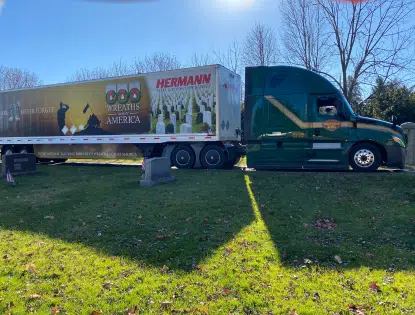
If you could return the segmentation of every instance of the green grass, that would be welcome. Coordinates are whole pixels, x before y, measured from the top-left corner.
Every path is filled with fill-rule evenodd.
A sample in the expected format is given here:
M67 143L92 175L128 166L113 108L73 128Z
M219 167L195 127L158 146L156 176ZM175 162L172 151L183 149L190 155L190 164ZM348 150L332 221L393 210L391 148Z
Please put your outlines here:
M50 310L57 304L61 314L89 314L100 309L105 314L124 314L127 308L136 305L140 313L163 314L310 314L350 314L358 308L365 314L413 314L415 310L415 235L415 191L413 174L381 172L369 175L348 173L209 171L203 170L173 171L178 181L150 189L140 189L138 182L142 171L136 167L122 167L49 165L40 167L40 175L15 178L17 183L15 188L0 183L0 314L50 314ZM332 230L312 226L316 220L329 217L337 226ZM380 287L380 292L369 288L374 281ZM36 267L34 271L25 271L30 264ZM336 262L334 256L340 256L342 263ZM30 298L35 293L41 297Z

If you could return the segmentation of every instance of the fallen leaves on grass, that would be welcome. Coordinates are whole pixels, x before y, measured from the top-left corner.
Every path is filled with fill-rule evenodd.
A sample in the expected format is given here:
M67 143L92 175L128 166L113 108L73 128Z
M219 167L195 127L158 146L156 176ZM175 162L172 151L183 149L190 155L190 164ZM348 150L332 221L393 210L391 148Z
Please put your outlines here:
M356 305L352 303L349 303L348 307L350 311L351 310L353 311L357 309Z
M166 302L161 302L161 305L163 309L167 309L169 307L174 303L170 301L164 301Z
M161 271L165 273L169 271L169 267L166 266L166 265L163 265L162 269L161 267Z
M27 272L36 272L36 265L34 264L28 264L30 265L26 265L24 271Z
M312 260L306 258L305 260L304 258L304 264L308 265L306 264L312 264L313 263Z
M109 257L112 259L110 260L114 260L118 257L114 256Z
M44 242L40 242L39 241L38 246L43 246L47 244Z
M104 313L100 310L96 311L94 311L89 314L91 315L99 315Z
M156 239L163 240L168 238L168 236L166 235L161 234L157 234L156 237Z
M312 224L313 227L319 230L326 230L333 231L336 227L337 226L333 219L331 218L326 218L324 219L319 219Z
M379 286L376 282L372 282L369 287L372 291L379 292L381 292L381 290Z
M228 295L232 294L232 291L228 289L224 289L223 292L223 294Z
M32 294L31 296L30 294L30 299L33 299L31 300L36 299L42 298L41 297L41 295L39 294Z
M44 219L47 219L54 220L54 216L53 215L51 216L45 216Z
M11 301L7 303L7 308L10 309L14 307L15 305L13 301Z
M3 259L8 260L10 260L10 256L7 254L6 253L3 257Z
M108 290L111 289L112 283L108 282L106 282L103 284L103 288L108 289Z
M54 305L56 306L52 308L50 312L51 315L53 315L57 313L59 313L59 306L58 305Z
M126 310L126 315L136 315L138 314L137 310L138 312L138 306L136 305L132 308L130 308Z
M337 256L334 256L335 261L339 264L342 264L342 260L340 256L336 255Z
M355 304L351 303L348 306L349 311L352 313L354 313L358 315L365 315L366 310L364 310L366 309L362 306L357 307Z

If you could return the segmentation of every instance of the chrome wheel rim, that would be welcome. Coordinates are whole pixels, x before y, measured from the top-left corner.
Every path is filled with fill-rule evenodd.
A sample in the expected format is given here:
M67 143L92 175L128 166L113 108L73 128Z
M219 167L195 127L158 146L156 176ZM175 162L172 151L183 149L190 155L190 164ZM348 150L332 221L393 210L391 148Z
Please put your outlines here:
M211 166L215 166L218 165L221 159L220 160L220 155L218 151L214 150L210 150L206 153L205 157L206 163Z
M355 153L354 158L355 163L360 167L365 168L372 166L375 161L375 158L374 153L367 149L362 149L360 150L359 150Z
M188 164L190 160L190 155L187 151L183 150L179 150L181 151L177 152L176 157L177 164L181 166L184 166Z

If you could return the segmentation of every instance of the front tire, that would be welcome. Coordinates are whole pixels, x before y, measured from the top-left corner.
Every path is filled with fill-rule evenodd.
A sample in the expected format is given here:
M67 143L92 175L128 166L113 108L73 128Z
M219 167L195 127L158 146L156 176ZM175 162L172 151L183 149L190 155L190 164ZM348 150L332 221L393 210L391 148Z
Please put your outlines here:
M207 145L202 151L200 157L201 163L204 168L209 169L221 169L225 166L226 160L226 156L225 152L222 147L221 147L217 145Z
M186 145L178 145L173 151L171 155L171 160L173 165L177 167L179 169L189 169L193 168L196 158L195 159L195 154L192 148Z
M357 145L353 147L350 153L350 164L354 171L361 172L373 172L377 170L381 164L381 155L378 148L371 144L366 143L362 143Z

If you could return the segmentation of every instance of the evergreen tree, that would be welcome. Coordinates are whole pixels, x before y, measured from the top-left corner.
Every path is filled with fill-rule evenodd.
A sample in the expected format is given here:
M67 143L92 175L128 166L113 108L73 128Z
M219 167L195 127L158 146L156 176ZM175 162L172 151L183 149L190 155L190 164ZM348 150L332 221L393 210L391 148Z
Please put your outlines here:
M378 78L375 86L372 91L372 95L369 100L368 107L369 116L388 121L390 121L392 115L397 116L399 124L406 122L415 121L415 93L403 84L396 80L386 84L381 78Z

